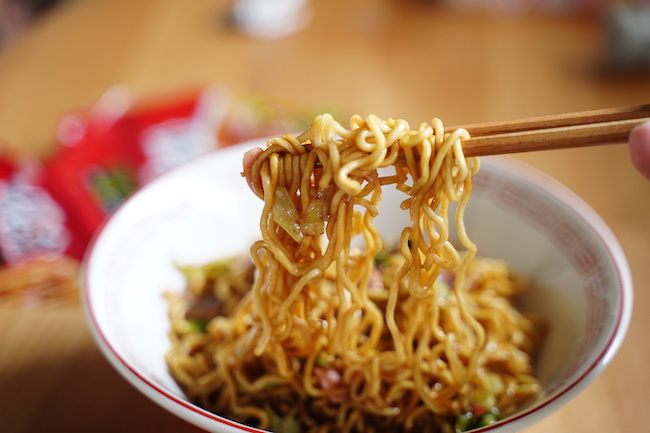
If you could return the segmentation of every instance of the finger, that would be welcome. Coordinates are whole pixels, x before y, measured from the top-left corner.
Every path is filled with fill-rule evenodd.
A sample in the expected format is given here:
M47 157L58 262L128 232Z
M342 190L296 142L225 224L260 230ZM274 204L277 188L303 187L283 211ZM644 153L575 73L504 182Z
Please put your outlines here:
M631 160L638 171L650 180L650 122L646 122L633 129L628 140Z

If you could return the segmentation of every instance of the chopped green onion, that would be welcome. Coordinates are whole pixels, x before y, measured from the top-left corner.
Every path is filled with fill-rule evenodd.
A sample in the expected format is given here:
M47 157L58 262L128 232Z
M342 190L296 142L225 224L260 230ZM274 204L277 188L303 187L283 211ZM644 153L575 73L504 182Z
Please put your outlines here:
M374 260L374 265L380 267L388 266L390 263L391 256L389 252L385 250L381 250L375 255Z
M275 433L300 433L300 426L298 421L295 416L295 412L292 412L283 417L277 414L271 409L267 407L267 412L269 416L270 424L270 430Z
M476 408L458 416L456 420L455 427L456 432L458 433L492 424L500 420L504 417L497 407L493 406L488 410L482 406L476 406Z
M195 333L205 333L208 322L203 320L195 319L186 319L189 324L192 332Z
M456 432L463 432L472 428L472 425L473 415L471 412L467 412L467 413L459 415L456 421L456 425L455 426Z
M322 368L328 368L330 364L328 358L326 354L321 352L317 357L315 361L315 365Z

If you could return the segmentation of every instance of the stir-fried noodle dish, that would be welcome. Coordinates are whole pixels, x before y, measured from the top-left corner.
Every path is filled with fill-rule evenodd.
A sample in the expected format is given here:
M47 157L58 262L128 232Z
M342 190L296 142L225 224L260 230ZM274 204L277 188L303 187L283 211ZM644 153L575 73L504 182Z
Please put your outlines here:
M462 141L470 136L462 129L446 132L437 118L412 130L405 120L352 117L347 128L327 114L316 117L308 130L297 136L288 134L268 140L267 147L245 155L244 168L251 189L264 203L260 219L261 237L245 256L219 259L210 264L183 267L189 288L182 294L169 293L172 346L166 357L170 371L187 396L203 408L249 425L278 432L455 432L493 423L521 408L542 392L533 372L532 358L543 332L543 321L514 308L514 297L527 287L527 282L500 260L481 257L466 232L463 217L472 189L472 179L479 169L479 159L463 157ZM401 236L389 245L372 223L380 210L381 189L389 186L405 194L400 208L408 214L410 223L401 231ZM450 240L451 232L457 233L458 243Z

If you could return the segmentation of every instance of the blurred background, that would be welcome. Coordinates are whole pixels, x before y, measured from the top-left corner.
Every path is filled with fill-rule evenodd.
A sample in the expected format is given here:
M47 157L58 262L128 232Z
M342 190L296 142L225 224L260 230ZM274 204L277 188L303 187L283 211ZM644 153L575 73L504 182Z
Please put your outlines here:
M351 114L405 118L412 126L439 116L447 126L639 104L650 103L650 1L553 0L0 0L0 403L0 432L65 431L178 431L193 430L140 395L118 376L100 355L87 331L77 298L79 263L96 228L129 193L154 177L191 158L247 139L306 128L313 115L330 111L344 123ZM650 358L644 332L650 305L646 289L650 282L650 185L632 168L625 145L531 153L513 156L561 180L600 213L618 237L629 259L636 287L635 316L626 342L609 370L569 406L528 431L532 432L644 431L641 403L650 398L650 376L643 372Z

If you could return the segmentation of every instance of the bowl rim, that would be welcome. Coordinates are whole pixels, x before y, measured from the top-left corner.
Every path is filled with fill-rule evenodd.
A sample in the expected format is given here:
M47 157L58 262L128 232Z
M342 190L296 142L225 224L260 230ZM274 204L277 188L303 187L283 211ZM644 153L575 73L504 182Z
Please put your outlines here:
M628 263L622 248L612 231L594 209L575 193L558 181L534 167L508 156L493 156L481 158L493 168L506 171L532 184L572 211L598 238L614 266L618 283L620 301L615 322L608 340L591 364L576 378L568 381L551 397L521 410L493 424L473 430L471 432L486 432L506 427L506 431L514 431L532 424L554 412L572 399L582 390L587 387L610 362L619 349L625 337L631 318L633 300L632 279ZM95 249L113 220L113 216L123 211L130 203L155 185L168 179L178 171L192 171L196 165L213 164L219 157L229 153L241 154L249 148L263 145L267 139L257 139L216 150L181 165L160 176L132 193L115 211L111 216L103 221L91 240L81 264L80 277L80 298L87 324L98 347L113 367L138 390L167 410L195 426L209 430L215 421L230 432L266 432L261 429L243 424L214 413L176 395L147 377L121 354L119 348L114 347L109 338L101 328L93 306L92 292L89 279Z

